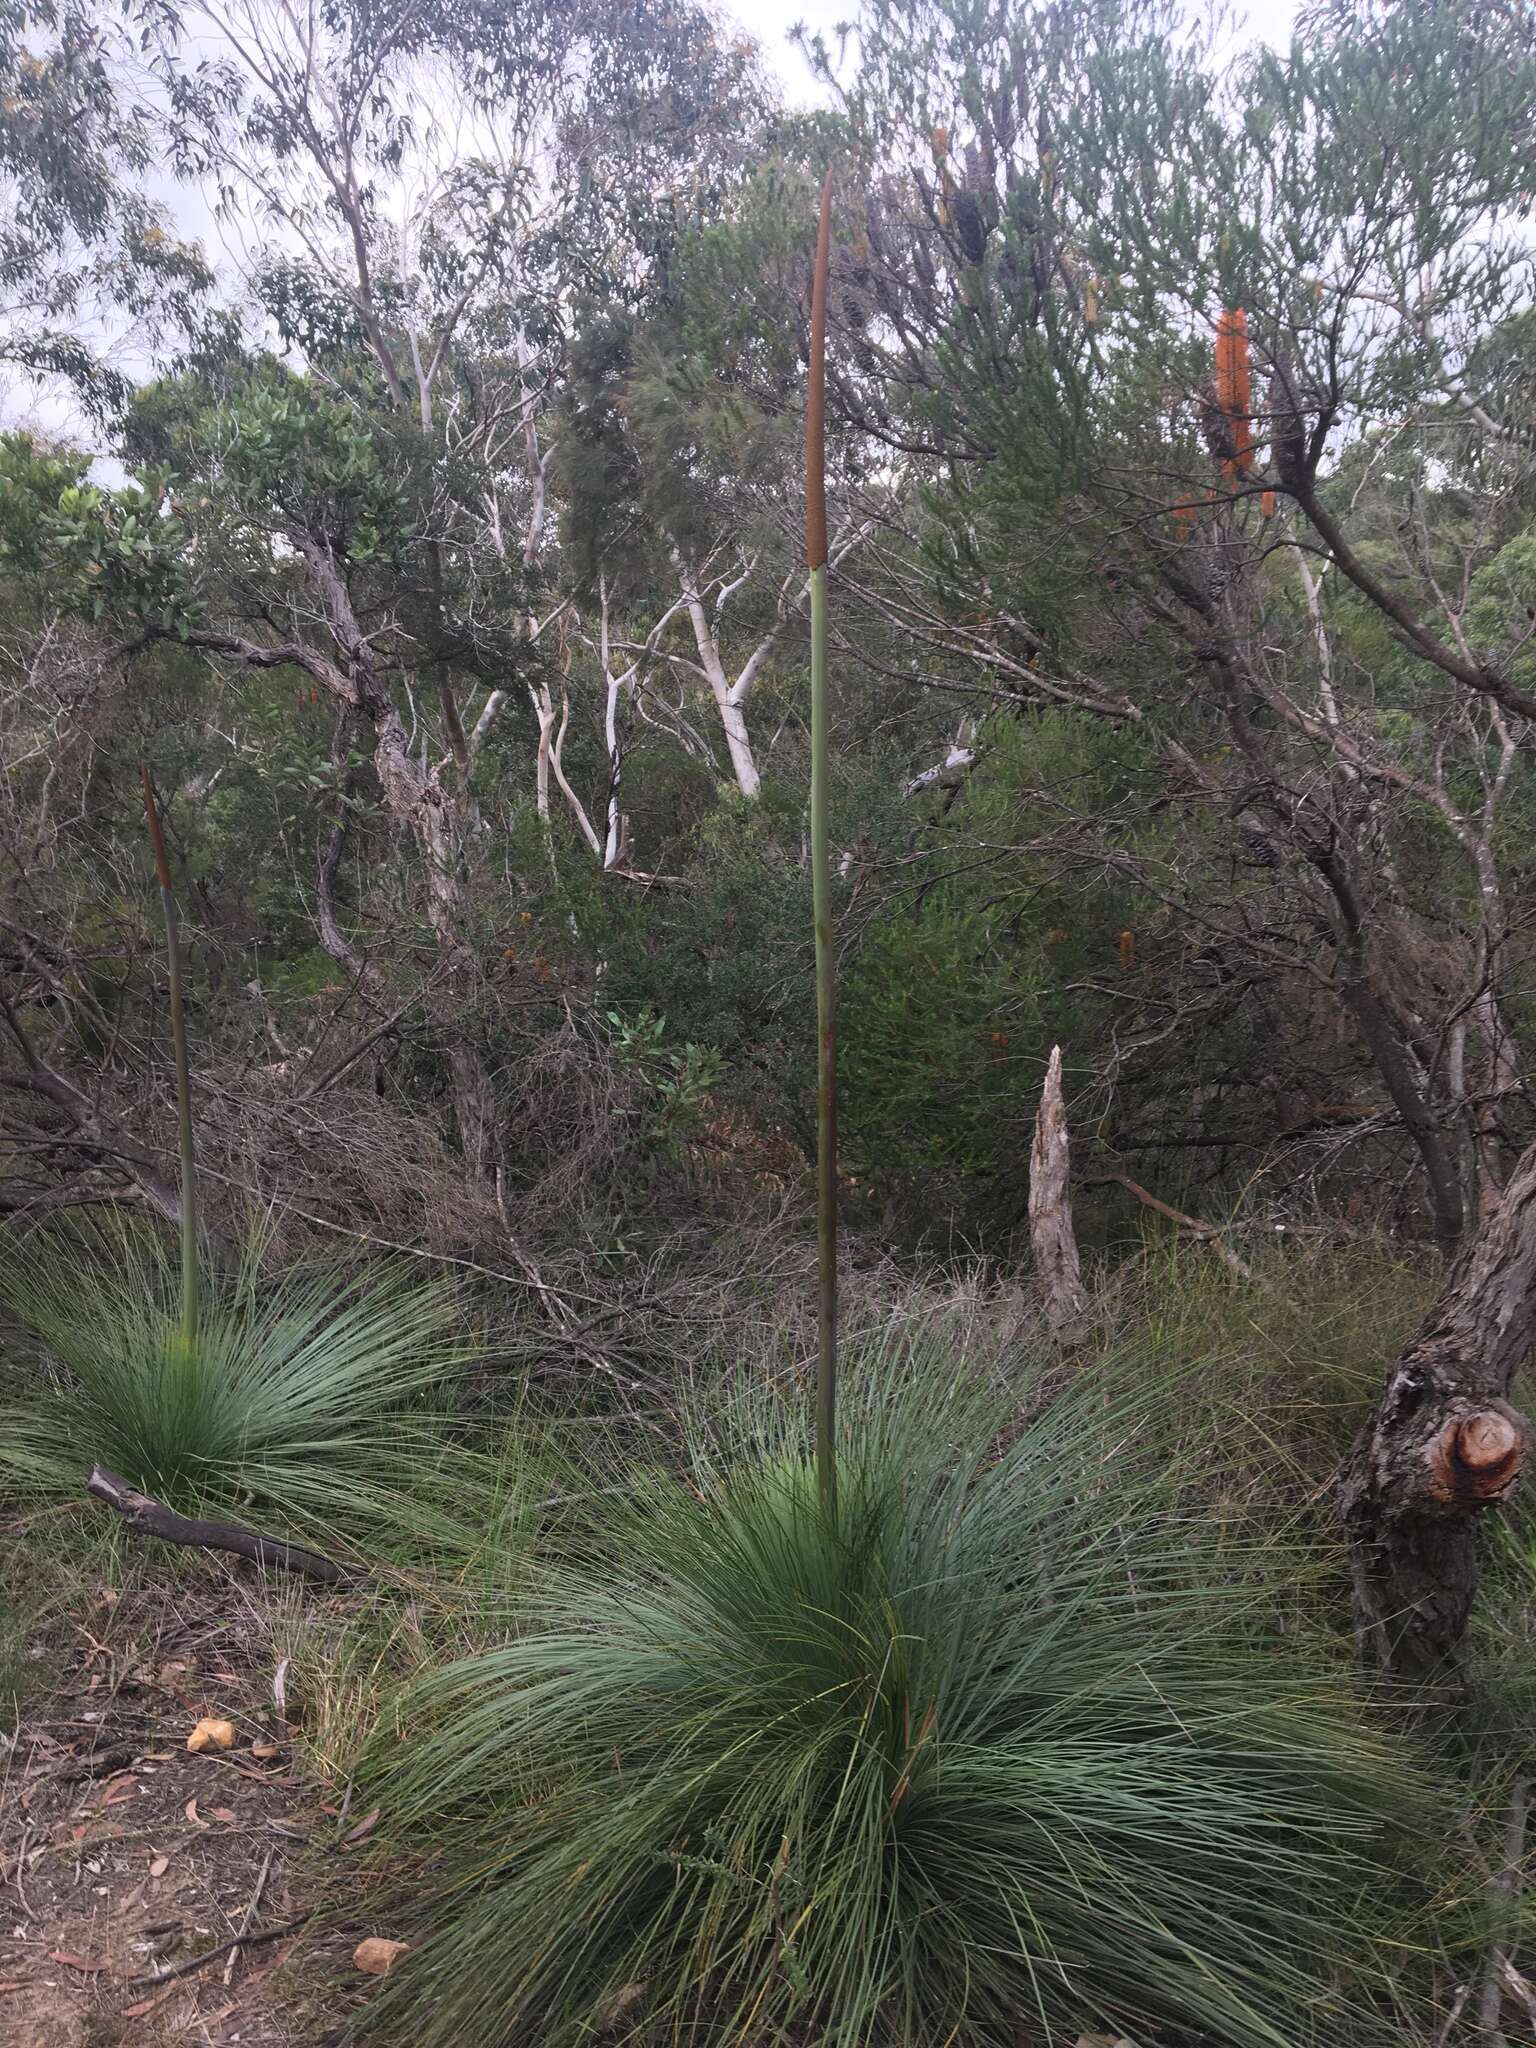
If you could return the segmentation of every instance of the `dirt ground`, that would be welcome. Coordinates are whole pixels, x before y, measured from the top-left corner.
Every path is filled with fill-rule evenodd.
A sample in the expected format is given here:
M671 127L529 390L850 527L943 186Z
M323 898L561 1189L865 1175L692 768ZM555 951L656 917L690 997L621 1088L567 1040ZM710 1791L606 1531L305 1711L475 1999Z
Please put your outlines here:
M303 1773L289 1676L263 1623L261 1585L244 1567L209 1557L160 1568L147 1556L121 1589L85 1586L79 1598L8 1649L22 1692L14 1735L0 1736L0 2040L9 2048L118 2048L118 2044L201 2044L201 2048L326 2048L366 1996L370 1980L351 1968L352 1948L368 1927L355 1871L371 1820ZM204 1717L232 1724L232 1746L189 1752L187 1736Z

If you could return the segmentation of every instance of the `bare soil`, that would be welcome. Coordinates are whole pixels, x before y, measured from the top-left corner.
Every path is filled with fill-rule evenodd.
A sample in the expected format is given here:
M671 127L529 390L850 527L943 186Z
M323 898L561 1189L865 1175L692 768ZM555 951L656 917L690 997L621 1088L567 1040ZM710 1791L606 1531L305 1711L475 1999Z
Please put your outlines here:
M304 1774L287 1686L262 1617L263 1588L248 1569L194 1556L168 1564L154 1545L121 1588L85 1586L23 1643L6 1646L23 1685L14 1733L0 1739L0 2032L5 2048L118 2048L118 2044L196 2043L205 2048L325 2048L369 1986L349 1965L353 1943L366 1932L352 1861L367 1835L366 1818ZM231 1748L188 1752L187 1736L202 1717L227 1719L236 1731ZM0 1556L0 1568L25 1572L26 1548Z

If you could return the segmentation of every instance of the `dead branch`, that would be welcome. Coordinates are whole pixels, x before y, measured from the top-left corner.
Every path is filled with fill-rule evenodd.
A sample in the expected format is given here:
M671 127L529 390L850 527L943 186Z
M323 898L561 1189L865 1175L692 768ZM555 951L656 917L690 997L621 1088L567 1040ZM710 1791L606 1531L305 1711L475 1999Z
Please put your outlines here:
M1257 1276L1251 1267L1237 1255L1225 1241L1217 1227L1190 1216L1156 1197L1128 1176L1116 1173L1107 1173L1093 1177L1095 1183L1113 1183L1122 1186L1146 1206L1194 1233L1209 1244L1236 1275L1248 1283L1256 1283Z
M190 1974L225 1955L231 1949L268 1943L296 1931L306 1923L310 1915L305 1914L263 1930L237 1934L194 1957L153 1972L127 1979L131 1986L156 1985Z
M236 1946L230 1947L223 1974L223 1981L226 1987L230 1984L241 1954L239 1943L250 1931L265 1891L275 1852L270 1846L264 1858L253 1893L242 1917Z
M1080 1321L1087 1305L1071 1212L1069 1138L1063 1094L1061 1048L1052 1048L1036 1120L1030 1158L1029 1219L1034 1261L1048 1319L1058 1335L1069 1333Z
M1505 2039L1502 2029L1503 2006L1511 1967L1505 1950L1520 1882L1530 1790L1527 1780L1519 1779L1512 1788L1507 1818L1503 1866L1490 1885L1497 1923L1495 1939L1489 1953L1480 2006L1480 2027L1490 2042L1502 2043Z
M132 1487L126 1480L95 1464L86 1480L86 1490L119 1513L131 1528L172 1543L232 1553L259 1565L275 1565L327 1584L356 1583L358 1575L318 1554L280 1539L266 1537L238 1525L186 1517Z

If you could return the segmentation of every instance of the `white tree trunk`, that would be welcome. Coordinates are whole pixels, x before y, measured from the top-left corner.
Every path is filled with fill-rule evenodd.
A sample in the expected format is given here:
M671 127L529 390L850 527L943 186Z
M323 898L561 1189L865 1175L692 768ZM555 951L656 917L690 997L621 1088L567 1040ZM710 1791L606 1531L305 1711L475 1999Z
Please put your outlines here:
M761 784L753 753L745 710L746 689L734 689L721 660L718 641L703 602L689 579L685 603L693 629L699 660L715 701L737 786L745 797L754 798L759 794ZM743 675L748 688L753 676Z

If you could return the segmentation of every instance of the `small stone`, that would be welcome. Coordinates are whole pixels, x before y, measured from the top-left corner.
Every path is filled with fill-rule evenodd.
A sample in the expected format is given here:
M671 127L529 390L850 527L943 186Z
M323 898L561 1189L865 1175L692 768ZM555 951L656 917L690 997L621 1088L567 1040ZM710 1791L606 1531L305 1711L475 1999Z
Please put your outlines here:
M410 1946L406 1942L371 1936L358 1944L353 1956L354 1966L362 1973L381 1976L388 1975L398 1959Z
M233 1725L227 1718L205 1717L199 1720L187 1738L186 1746L189 1751L200 1752L214 1746L227 1750L234 1745L237 1734Z

